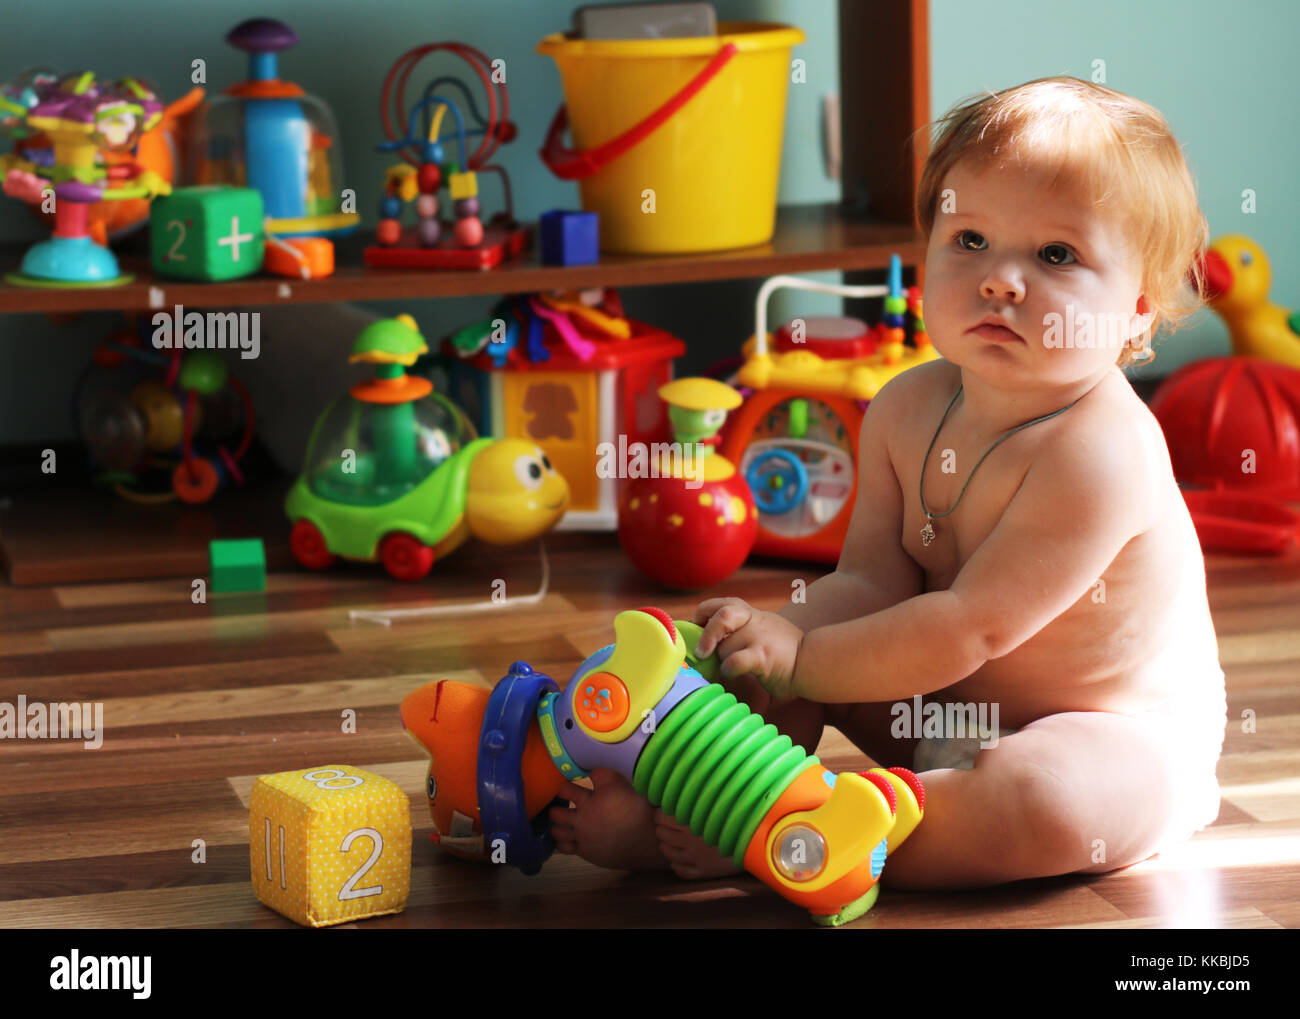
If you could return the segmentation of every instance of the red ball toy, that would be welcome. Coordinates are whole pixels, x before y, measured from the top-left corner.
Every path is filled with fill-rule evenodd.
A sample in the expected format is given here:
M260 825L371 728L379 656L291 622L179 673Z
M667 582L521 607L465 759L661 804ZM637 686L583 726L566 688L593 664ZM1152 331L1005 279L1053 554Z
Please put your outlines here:
M675 437L671 455L647 464L649 477L633 478L623 487L618 514L620 543L631 561L644 573L666 587L685 590L708 587L725 579L743 564L753 547L758 531L758 512L748 482L728 459L710 450L728 411L740 404L740 396L731 387L712 379L688 378L665 384L658 392L668 405Z
M1201 360L1183 366L1163 382L1152 399L1151 410L1164 431L1175 476L1185 484L1218 490L1227 490L1289 501L1300 501L1300 371L1269 360L1236 356Z
M702 487L688 487L691 483L681 478L644 478L627 481L619 502L619 540L627 556L643 573L667 587L682 590L700 589L723 581L744 563L757 537L757 512L750 488L739 471L724 480L703 482Z

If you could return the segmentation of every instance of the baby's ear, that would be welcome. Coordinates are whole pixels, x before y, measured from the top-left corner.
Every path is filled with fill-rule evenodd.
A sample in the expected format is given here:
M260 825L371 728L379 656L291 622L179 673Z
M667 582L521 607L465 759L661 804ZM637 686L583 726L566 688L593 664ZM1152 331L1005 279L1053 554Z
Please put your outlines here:
M1138 298L1135 314L1131 315L1129 337L1134 338L1140 337L1149 331L1155 318L1155 313L1151 311L1149 303L1144 294Z

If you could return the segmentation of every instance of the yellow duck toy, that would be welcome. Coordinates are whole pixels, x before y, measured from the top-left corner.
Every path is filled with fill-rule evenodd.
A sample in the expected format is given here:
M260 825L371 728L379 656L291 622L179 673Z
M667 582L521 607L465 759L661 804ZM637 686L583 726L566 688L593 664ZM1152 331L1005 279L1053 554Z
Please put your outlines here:
M1234 352L1239 355L1266 358L1300 370L1300 312L1292 312L1267 300L1272 279L1269 261L1260 247L1245 235L1225 235L1215 240L1201 257L1210 307L1223 318L1228 327Z

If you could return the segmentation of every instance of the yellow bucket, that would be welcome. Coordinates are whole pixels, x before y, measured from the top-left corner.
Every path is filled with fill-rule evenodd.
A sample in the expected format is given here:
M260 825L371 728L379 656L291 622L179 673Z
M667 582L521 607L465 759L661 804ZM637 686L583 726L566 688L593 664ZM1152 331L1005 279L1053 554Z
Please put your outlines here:
M717 36L652 40L581 40L554 33L538 43L537 52L554 57L560 70L566 102L553 121L540 157L557 176L578 181L584 210L599 213L600 246L604 251L630 253L677 253L728 249L766 243L773 233L791 47L806 40L803 31L782 24L720 23ZM561 140L567 123L577 150L565 149Z

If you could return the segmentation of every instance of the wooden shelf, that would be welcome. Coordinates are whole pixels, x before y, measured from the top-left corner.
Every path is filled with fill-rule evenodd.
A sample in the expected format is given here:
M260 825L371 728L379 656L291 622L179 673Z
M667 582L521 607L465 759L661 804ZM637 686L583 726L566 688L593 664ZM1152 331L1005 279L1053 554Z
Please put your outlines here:
M856 283L864 270L883 270L897 253L923 286L924 243L912 224L912 210L923 154L915 144L929 118L928 0L879 5L838 0L842 159L840 204L780 208L772 242L751 248L684 256L604 256L597 265L568 267L542 266L536 250L493 271L437 272L363 268L362 253L371 231L341 241L336 252L337 273L323 280L305 281L262 276L226 283L198 284L154 278L140 234L119 255L123 270L137 275L134 283L120 288L49 290L0 284L0 314L146 310L182 304L195 308L231 308L268 305L403 300L524 293L555 289L648 286L766 277L774 274L843 271ZM101 492L66 489L47 491L20 490L0 517L0 567L14 585L43 584L165 576L204 576L207 572L207 542L215 538L260 535L265 542L269 569L291 566L281 499L290 479L278 479L259 487L222 493L209 507L139 507ZM17 269L26 246L0 247L0 274ZM892 41L883 50L874 44L881 37Z
M155 278L141 256L122 255L122 269L138 276L132 284L110 289L42 289L0 284L0 313L138 310L185 305L193 307L235 307L279 304L422 299L441 297L534 292L545 290L673 284L831 270L885 269L891 254L898 253L906 265L924 262L924 242L912 226L844 219L833 206L790 206L779 211L776 230L771 243L750 248L683 256L606 255L595 265L563 267L542 265L535 250L494 270L443 272L362 267L361 249L370 239L370 231L339 242L336 260L340 266L332 277L308 281L259 276L223 283L196 283ZM22 252L11 248L0 255L6 269L16 268Z

